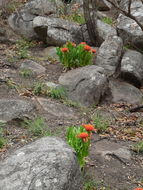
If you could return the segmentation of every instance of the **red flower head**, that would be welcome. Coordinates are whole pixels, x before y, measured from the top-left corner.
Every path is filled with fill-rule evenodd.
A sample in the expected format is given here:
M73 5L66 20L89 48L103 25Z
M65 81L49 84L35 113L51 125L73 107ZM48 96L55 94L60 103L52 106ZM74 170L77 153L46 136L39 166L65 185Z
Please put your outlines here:
M91 47L87 45L85 45L84 48L84 50L89 51L91 50Z
M87 131L95 131L95 129L93 125L89 124L84 124L82 125L86 130Z
M79 44L86 45L86 42L82 42Z
M89 137L88 133L83 132L81 133L77 136L77 137L82 139L84 142L88 142L88 137Z
M93 53L96 53L96 49L91 49L92 54Z
M135 190L143 190L143 188L139 187L137 188L133 189Z
M69 49L67 48L61 48L61 51L64 52L68 52Z

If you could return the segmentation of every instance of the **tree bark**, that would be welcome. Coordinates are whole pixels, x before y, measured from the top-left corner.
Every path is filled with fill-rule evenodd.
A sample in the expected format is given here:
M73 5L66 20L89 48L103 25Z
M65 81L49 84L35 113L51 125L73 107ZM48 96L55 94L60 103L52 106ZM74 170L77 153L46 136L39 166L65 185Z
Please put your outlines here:
M101 42L98 31L97 24L97 13L96 0L83 0L83 3L84 15L87 27L88 32L92 45L97 46L98 46L102 43Z

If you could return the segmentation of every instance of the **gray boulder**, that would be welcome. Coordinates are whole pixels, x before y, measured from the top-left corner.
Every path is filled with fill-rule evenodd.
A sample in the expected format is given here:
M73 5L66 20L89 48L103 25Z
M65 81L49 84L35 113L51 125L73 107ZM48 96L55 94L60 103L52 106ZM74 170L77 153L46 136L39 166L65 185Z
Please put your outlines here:
M100 159L104 159L111 160L111 157L109 156L113 155L117 156L120 159L126 162L126 161L130 161L131 159L131 153L128 147L122 145L108 140L103 140L98 142L97 142L95 147L94 148L94 154L100 157L102 158Z
M37 74L37 75L45 73L46 69L41 65L35 62L36 61L29 60L25 60L25 61L21 63L20 69L27 69L31 70L33 74Z
M42 15L48 16L58 14L58 8L63 5L62 1L52 0L29 0L22 9L17 12L14 13L9 17L8 22L10 26L14 31L23 36L27 38L37 38L37 36L33 29L33 20L36 16L41 15Z
M82 41L82 37L79 25L64 19L58 18L48 18L39 16L33 19L33 26L34 30L41 39L47 42L48 45L51 45L60 46L64 44L68 41L73 41L71 42L80 43L78 42Z
M132 44L140 48L143 48L143 32L137 23L133 20L132 19L125 16L121 14L120 14L118 18L118 25L117 27L119 35L123 40L125 44ZM137 1L132 1L131 8L131 13L142 25L143 23L143 5L141 1L139 0L135 0ZM122 1L121 6L121 7L126 10L127 10L128 6L128 0L124 1L126 2Z
M114 80L110 80L109 85L109 86L111 93L112 100L110 100L114 103L125 103L134 104L138 104L142 103L143 99L143 95L141 91L137 88L133 86L132 85L122 81Z
M59 79L59 83L64 86L68 89L68 97L73 101L79 102L80 103L86 106L89 106L93 104L98 104L106 89L107 85L107 80L104 74L104 70L103 68L92 65L93 66L88 66L76 69L69 71L61 76Z
M120 74L121 78L122 78L127 81L133 84L137 87L140 87L142 85L143 81L143 55L140 53L136 51L132 50L127 50L124 55L121 62L121 76Z
M110 75L114 74L120 62L121 56L122 55L123 43L121 38L117 36L109 36L102 44L99 49L97 55L96 61L95 64L101 67L102 67L106 70L106 74L109 75Z
M49 99L43 98L39 98L37 99L39 103L45 112L46 113L50 115L57 117L55 118L60 118L60 119L62 118L73 119L77 118L76 115L75 115L73 110L65 105L61 104L63 103L58 103L53 101Z
M64 141L59 138L51 137L46 137L38 140L37 141L23 147L16 151L5 160L0 163L0 184L1 190L17 190L15 189L22 190L81 190L81 176L79 166L76 158L75 153Z
M20 118L26 116L31 112L34 110L34 105L30 102L25 100L15 99L0 99L0 120L5 121L9 121L13 119Z

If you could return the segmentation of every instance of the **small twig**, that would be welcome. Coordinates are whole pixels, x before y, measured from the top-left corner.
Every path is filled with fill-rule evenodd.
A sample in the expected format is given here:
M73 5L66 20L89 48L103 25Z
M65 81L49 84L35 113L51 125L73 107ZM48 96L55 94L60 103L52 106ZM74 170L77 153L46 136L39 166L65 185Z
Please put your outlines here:
M142 105L129 109L130 112L136 112L140 109L143 108L143 105Z
M114 158L118 160L125 165L126 165L128 164L116 155L117 154L111 153L107 153L106 155L112 156Z

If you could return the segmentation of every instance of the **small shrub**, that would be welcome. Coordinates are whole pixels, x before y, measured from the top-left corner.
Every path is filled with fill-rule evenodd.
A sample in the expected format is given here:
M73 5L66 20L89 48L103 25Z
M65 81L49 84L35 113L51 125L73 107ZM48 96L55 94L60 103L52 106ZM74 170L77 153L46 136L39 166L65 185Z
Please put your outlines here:
M94 118L93 121L94 119L94 123L98 132L99 133L103 133L108 129L109 125L109 121L105 120L101 115L97 114Z
M112 18L106 17L104 17L100 20L103 20L101 21L107 24L112 25L113 23L113 22Z
M16 49L17 55L19 59L24 59L29 57L28 53L28 49L35 46L35 43L33 42L31 42L25 39L20 39L22 40L18 40L16 45Z
M36 95L40 95L43 94L43 95L47 94L47 90L46 86L43 82L39 81L41 82L36 82L34 85L33 89L33 93Z
M85 164L85 157L87 157L89 153L90 140L91 134L91 133L94 129L94 127L93 126L89 124L90 125L78 126L70 126L67 130L67 141L70 146L73 147L77 154L78 161L81 168L83 168ZM85 126L89 126L91 127L89 131Z
M133 146L133 150L138 153L143 153L143 141L141 141L137 143Z
M50 91L50 96L55 99L65 99L66 97L66 91L64 87L57 87L55 88L51 88Z
M97 50L93 49L84 42L83 42L78 45L75 44L70 42L68 42L61 48L57 47L57 55L58 55L61 62L64 66L65 67L69 69L74 68L80 67L93 64L92 63L92 61L94 54L96 51Z
M27 78L31 77L33 73L31 69L28 69L24 68L19 71L21 72L19 72L22 77Z
M40 117L38 117L33 120L31 120L25 119L23 125L27 128L29 132L33 134L35 136L45 136L47 135L49 131L47 131L47 127L45 123L44 118ZM50 133L49 134L50 136Z

